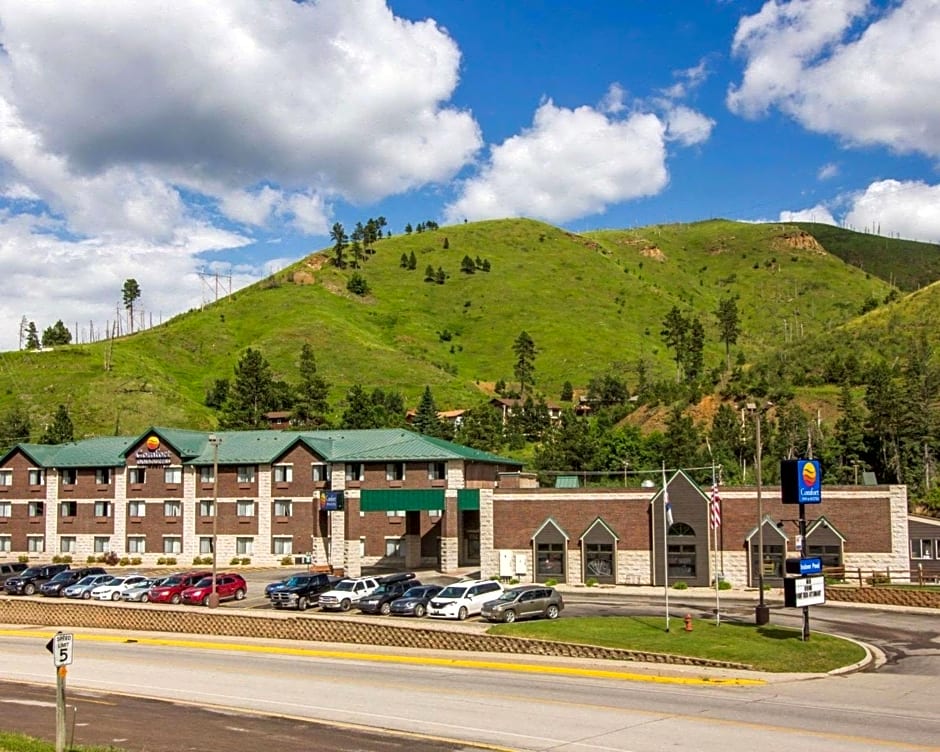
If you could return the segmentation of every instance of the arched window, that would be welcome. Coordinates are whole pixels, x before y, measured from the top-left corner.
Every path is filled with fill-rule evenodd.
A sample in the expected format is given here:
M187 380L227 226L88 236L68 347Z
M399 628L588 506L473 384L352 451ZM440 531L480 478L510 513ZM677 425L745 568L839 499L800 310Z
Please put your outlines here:
M669 526L668 535L673 536L695 536L695 530L689 525L682 522L677 522Z

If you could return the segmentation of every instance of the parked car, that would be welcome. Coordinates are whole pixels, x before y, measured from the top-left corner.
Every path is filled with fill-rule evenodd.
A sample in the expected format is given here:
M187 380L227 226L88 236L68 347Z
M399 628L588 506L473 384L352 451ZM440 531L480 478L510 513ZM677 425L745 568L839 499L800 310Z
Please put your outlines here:
M76 583L86 576L107 574L106 570L101 567L81 567L83 568L70 569L60 572L51 579L41 585L39 589L42 595L46 596L57 597L62 596L65 588Z
M302 611L312 605L317 605L321 594L332 589L334 585L340 578L324 573L306 573L295 575L273 590L270 595L272 605L276 608L295 608Z
M211 571L196 570L198 571L183 572L168 576L159 584L151 588L148 595L150 602L178 604L181 602L181 593L186 589L194 586L204 578L212 575Z
M241 575L236 573L220 573L215 576L215 588L220 601L231 600L243 600L247 592L247 583ZM195 604L208 605L213 586L213 579L212 574L202 579L195 585L184 590L180 595L182 602L190 605Z
M321 594L319 598L319 605L321 610L328 611L336 610L347 611L362 598L373 592L380 584L376 577L362 577L343 579L333 585L333 589Z
M150 601L149 593L152 588L160 584L166 578L158 577L149 577L145 581L123 591L121 597L121 601L146 603Z
M23 572L27 567L26 563L18 562L7 562L5 563L0 563L0 589L2 589L5 582L8 578L16 576Z
M114 576L105 572L104 574L90 575L83 578L74 584L66 587L63 591L64 597L73 598L90 599L92 590L97 586L111 579Z
M447 618L463 620L470 616L479 614L484 603L499 596L503 589L501 584L494 580L468 580L457 582L447 586L429 602L428 615L435 618Z
M402 576L390 575L394 579L381 578L381 582L378 588L370 594L360 599L356 605L361 613L389 615L391 609L391 603L402 596L410 587L422 584L416 578L412 572Z
M20 594L31 595L35 593L43 583L48 581L61 572L70 569L70 564L48 564L46 565L30 566L18 574L7 579L4 583L4 588L8 594Z
M114 576L110 579L93 588L91 592L91 598L98 600L108 600L117 601L121 599L123 592L132 587L147 580L146 576L140 575L123 575L121 576Z
M429 601L444 588L440 585L422 585L411 587L399 598L392 601L390 605L390 614L397 616L411 616L420 618L426 615Z
M562 595L552 587L541 585L522 585L505 590L499 597L482 604L481 617L489 621L510 623L520 619L544 617L550 619L557 619L564 606Z

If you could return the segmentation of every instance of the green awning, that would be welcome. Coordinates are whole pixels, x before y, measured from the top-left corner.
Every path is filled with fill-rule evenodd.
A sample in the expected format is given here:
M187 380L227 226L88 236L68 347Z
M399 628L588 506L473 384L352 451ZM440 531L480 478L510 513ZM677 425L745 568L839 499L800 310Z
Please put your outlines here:
M361 491L360 500L360 511L411 511L444 510L445 504L445 494L444 489L367 489Z
M457 496L458 510L479 510L480 506L480 489L458 489Z

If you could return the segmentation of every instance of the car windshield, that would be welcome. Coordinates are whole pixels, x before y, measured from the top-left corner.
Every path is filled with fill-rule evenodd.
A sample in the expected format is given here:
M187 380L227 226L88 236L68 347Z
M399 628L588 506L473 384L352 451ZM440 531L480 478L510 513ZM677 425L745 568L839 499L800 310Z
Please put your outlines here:
M161 586L171 586L181 584L183 581L183 577L179 575L176 575L168 577L162 581Z
M55 583L71 580L72 574L67 570L62 572L61 572L53 577L49 582Z
M212 576L206 577L198 581L194 586L198 588L211 587L212 585ZM218 577L217 580L218 583Z
M305 584L309 581L309 578L301 576L294 576L289 579L283 583L285 586L292 587Z
M496 600L510 602L514 601L521 595L520 591L507 590L502 592Z
M98 584L102 586L108 585L107 586L120 584L124 580L121 578L112 576L111 578L103 581Z
M341 591L352 591L355 586L355 582L352 580L343 580L335 584L334 590Z
M438 597L443 598L459 598L464 596L468 588L467 586L448 586L438 593Z
M21 572L19 576L26 577L30 577L39 576L41 573L41 569L32 567L29 567Z
M425 596L426 592L429 592L429 589L424 588L420 587L412 587L407 590L403 595L404 598L412 597L413 598L420 598Z
M99 576L95 575L90 575L83 578L76 583L76 585L90 585L96 582Z

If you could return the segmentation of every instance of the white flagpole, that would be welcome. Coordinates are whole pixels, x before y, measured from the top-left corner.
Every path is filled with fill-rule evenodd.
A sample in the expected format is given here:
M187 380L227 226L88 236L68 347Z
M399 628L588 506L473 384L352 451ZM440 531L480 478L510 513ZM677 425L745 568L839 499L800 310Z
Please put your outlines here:
M666 626L664 630L668 633L670 629L669 596L668 569L668 513L669 503L667 482L666 477L665 463L663 460L662 467L663 491L663 564L665 607Z
M714 518L714 507L717 502L716 497L717 490L716 469L713 461L712 466L712 491L709 503L709 528L712 532L712 537L714 549L714 554L713 558L715 565L715 571L714 575L716 603L715 616L715 622L716 626L720 626L720 592L718 575L717 571L718 557L718 542L719 532L718 527L713 524Z

